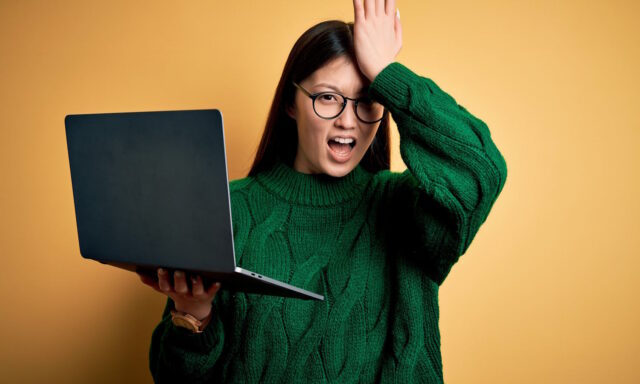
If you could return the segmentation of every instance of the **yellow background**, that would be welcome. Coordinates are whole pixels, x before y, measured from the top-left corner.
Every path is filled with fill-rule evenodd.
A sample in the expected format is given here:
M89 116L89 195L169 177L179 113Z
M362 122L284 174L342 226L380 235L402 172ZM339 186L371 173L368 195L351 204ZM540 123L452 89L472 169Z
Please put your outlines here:
M490 216L441 289L441 325L444 374L447 383L640 383L639 241L640 87L640 4L636 1L398 1L404 30L404 45L398 60L419 74L430 77L469 111L485 121L508 164L508 181ZM147 358L150 335L163 309L165 298L140 283L134 274L80 258L63 121L65 114L170 109L219 108L224 112L231 178L243 177L249 169L285 59L296 38L314 23L331 18L353 20L351 1L0 1L0 253L2 264L0 283L0 370L4 382L47 382L84 383L151 382ZM403 170L394 126L393 170Z

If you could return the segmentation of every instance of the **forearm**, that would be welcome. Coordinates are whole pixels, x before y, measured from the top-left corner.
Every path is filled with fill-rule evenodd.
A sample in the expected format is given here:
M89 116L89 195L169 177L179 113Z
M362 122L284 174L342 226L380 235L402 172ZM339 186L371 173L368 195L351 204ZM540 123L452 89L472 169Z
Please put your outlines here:
M431 80L417 75L399 63L393 63L383 70L371 85L370 94L388 108L397 124L400 135L400 153L408 169L399 182L402 186L402 199L395 200L406 207L405 211L412 216L410 231L417 231L416 236L433 253L438 253L439 280L443 279L451 265L465 252L498 196L506 180L506 163L492 140L486 124L471 114Z
M206 382L210 380L216 363L221 354L224 341L224 334L222 324L217 314L214 306L209 316L209 322L202 333L196 334L188 330L179 328L173 325L169 311L174 307L172 301L168 299L162 320L152 334L150 354L150 369L155 381L159 383L168 382L187 382L191 383Z

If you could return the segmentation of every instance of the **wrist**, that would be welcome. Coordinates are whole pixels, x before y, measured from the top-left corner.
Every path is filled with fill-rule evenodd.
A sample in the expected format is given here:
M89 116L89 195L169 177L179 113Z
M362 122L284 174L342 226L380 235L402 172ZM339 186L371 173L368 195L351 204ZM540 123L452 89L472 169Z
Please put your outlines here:
M189 314L196 318L197 320L202 321L206 319L210 316L212 307L211 304L205 306L199 305L200 306L186 305L175 302L174 304L175 310Z
M367 76L371 83L372 82L373 82L380 72L385 69L388 65L392 63L394 61L391 61L391 62L379 64L378 65L373 67Z

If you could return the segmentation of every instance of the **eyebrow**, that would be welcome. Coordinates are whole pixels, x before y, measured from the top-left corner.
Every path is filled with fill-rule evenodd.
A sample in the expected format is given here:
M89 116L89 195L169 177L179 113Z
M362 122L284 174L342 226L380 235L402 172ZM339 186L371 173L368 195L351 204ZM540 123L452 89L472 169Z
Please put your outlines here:
M318 87L320 86L332 89L339 93L343 94L343 92L337 87L331 84L327 83L318 83L312 86L313 88ZM367 87L362 87L357 93L357 95L365 95L369 92L368 91Z

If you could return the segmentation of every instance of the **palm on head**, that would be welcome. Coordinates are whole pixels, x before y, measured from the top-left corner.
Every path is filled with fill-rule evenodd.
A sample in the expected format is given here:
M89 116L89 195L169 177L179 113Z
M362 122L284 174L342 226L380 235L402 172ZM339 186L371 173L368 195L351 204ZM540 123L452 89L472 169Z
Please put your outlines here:
M356 58L361 72L372 82L379 72L390 63L394 61L402 46L402 28L400 22L399 15L396 11L395 0L353 0L354 8L354 42Z

